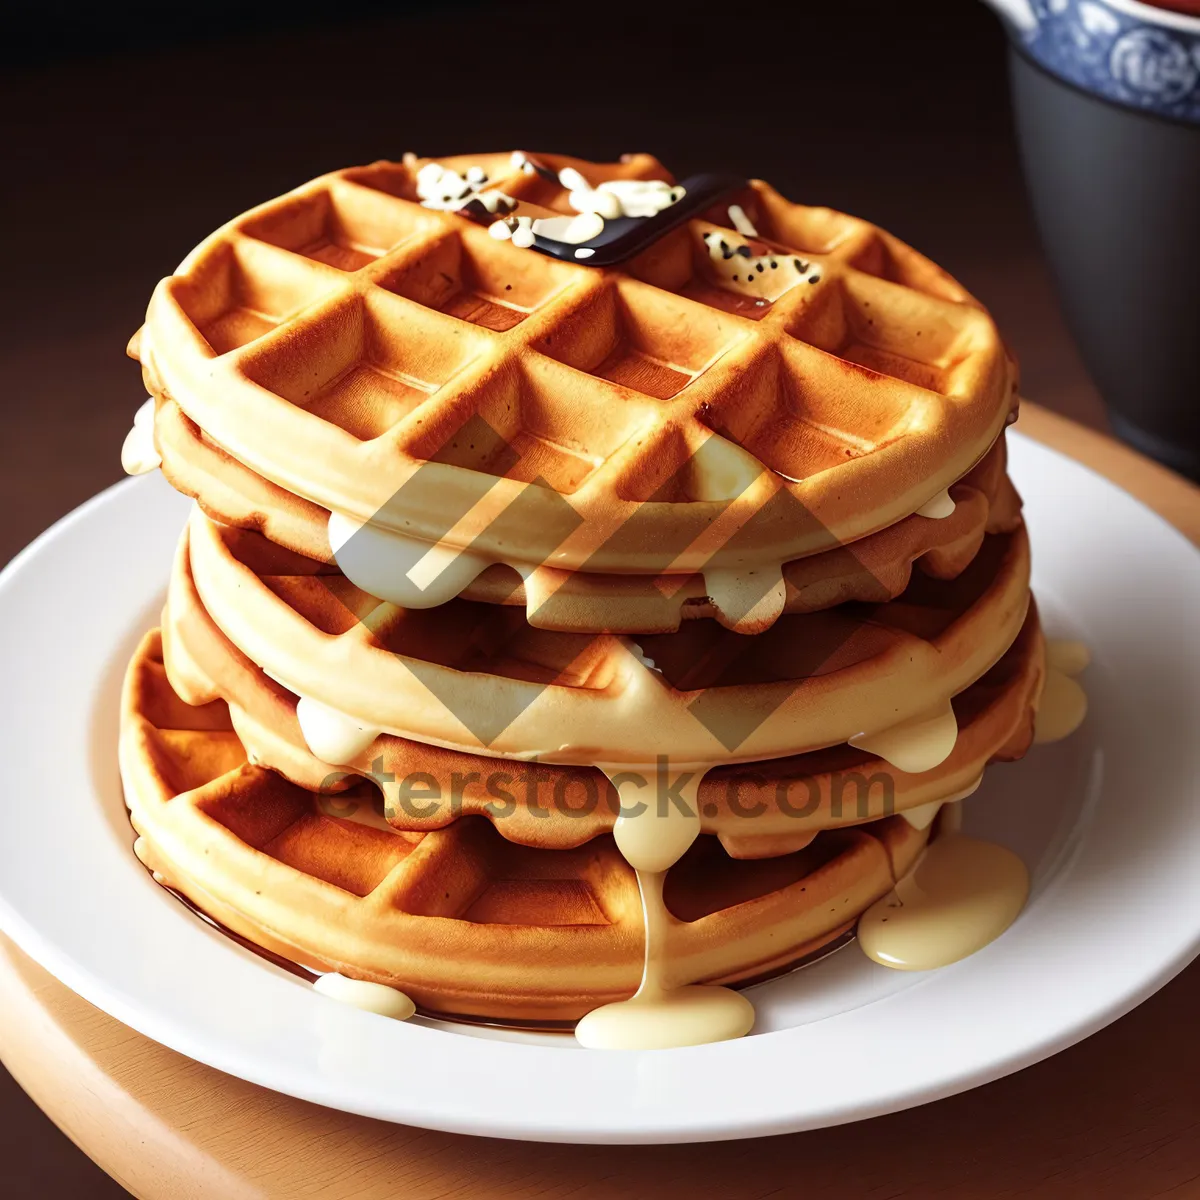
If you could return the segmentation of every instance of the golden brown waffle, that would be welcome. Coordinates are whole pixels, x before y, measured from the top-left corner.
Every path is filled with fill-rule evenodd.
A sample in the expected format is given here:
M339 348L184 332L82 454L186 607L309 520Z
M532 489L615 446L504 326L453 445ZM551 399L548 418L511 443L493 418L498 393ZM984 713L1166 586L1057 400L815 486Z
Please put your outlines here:
M139 855L160 879L235 933L298 964L399 987L429 1011L486 1018L537 1022L573 1020L601 1003L631 995L641 978L643 946L641 909L635 877L607 835L574 850L535 850L509 843L486 821L468 816L439 832L402 835L379 820L349 820L328 814L330 801L248 763L223 703L191 708L172 691L162 664L157 631L144 639L127 674L122 707L121 768ZM671 914L667 938L668 985L696 980L738 982L780 971L848 930L861 912L911 867L929 834L893 817L861 829L824 832L806 849L783 857L747 863L728 858L714 839L702 836L666 878L665 899Z
M858 542L784 564L785 612L810 612L855 600L881 603L899 594L907 584L915 560L926 573L942 579L958 576L976 553L985 533L1010 532L1020 523L1020 500L1005 472L1006 446L1002 436L980 463L949 491L956 507L949 517L934 519L915 514ZM677 630L681 619L710 617L728 625L726 615L708 600L702 575L678 576L601 575L540 566L525 580L510 568L496 563L470 582L461 594L465 599L524 607L530 624L539 629L637 634ZM327 511L266 480L211 443L173 401L158 402L154 429L165 475L178 490L196 499L208 515L223 524L257 530L277 543L309 558L332 562Z
M747 639L710 621L689 621L676 633L629 639L531 630L520 610L456 600L427 611L402 610L364 593L324 565L289 553L256 534L217 525L195 509L176 566L191 571L204 607L235 647L291 691L327 707L352 724L470 752L591 765L653 764L665 752L676 765L773 758L842 743L861 732L873 733L945 705L997 662L1016 638L1028 609L1028 543L1023 529L990 538L956 581L938 581L918 573L896 601L783 617L766 633Z
M329 812L352 811L365 801L333 798L363 778L374 779L383 794L389 820L399 829L421 832L445 827L459 816L487 816L508 840L543 849L571 849L612 830L620 803L604 773L591 768L505 762L382 735L346 765L326 764L310 752L296 715L296 696L267 676L230 643L206 613L184 561L175 573L163 619L163 660L174 692L194 706L224 700L234 727L252 762L271 767L304 788L329 794ZM850 745L739 767L718 767L707 774L698 793L702 832L717 836L732 858L759 858L790 852L823 829L862 823L959 796L977 783L989 761L1019 759L1028 748L1044 672L1044 645L1033 606L1019 637L997 665L953 700L959 731L952 755L930 771L910 775ZM419 799L400 800L404 780L420 779Z
M764 183L752 182L738 199L760 233L753 246L788 269L738 284L713 260L705 234L740 242L724 209L690 221L617 271L564 262L498 240L468 218L417 204L416 160L335 171L246 213L210 236L157 288L135 347L153 395L172 399L216 443L263 478L357 523L373 521L408 537L464 548L488 561L606 573L764 570L893 525L954 483L989 451L1016 406L1015 370L989 317L961 288L921 256L873 226L838 213L788 203ZM530 215L569 211L565 189L512 168L507 154L444 160L458 171L477 164ZM641 154L608 166L543 155L549 168L578 168L589 180L670 178L657 160Z

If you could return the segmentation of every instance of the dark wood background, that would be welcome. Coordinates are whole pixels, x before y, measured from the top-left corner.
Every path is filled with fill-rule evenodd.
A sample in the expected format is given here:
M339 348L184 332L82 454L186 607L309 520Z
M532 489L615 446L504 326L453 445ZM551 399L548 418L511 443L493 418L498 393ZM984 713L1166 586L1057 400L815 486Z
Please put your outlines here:
M153 286L207 232L236 213L327 169L378 158L514 147L567 151L597 159L648 149L679 173L718 167L763 176L794 199L837 206L876 221L932 255L990 306L1022 362L1025 395L1092 424L1103 424L1099 402L1065 330L1027 209L1008 111L1003 34L983 5L954 0L913 5L855 0L774 10L726 6L510 4L245 6L215 1L204 7L109 3L82 17L64 3L17 4L0 49L3 176L0 198L0 375L4 436L0 443L0 563L50 523L120 476L120 442L143 395L137 367L123 356ZM0 1070L0 1151L10 1195L92 1198L124 1194L66 1142Z

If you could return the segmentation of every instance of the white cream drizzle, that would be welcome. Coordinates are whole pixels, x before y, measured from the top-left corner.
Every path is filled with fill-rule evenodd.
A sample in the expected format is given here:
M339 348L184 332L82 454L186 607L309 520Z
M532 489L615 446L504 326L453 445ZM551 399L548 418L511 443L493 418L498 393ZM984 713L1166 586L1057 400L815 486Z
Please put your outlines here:
M421 609L436 607L455 598L492 563L487 558L419 540L371 523L360 525L342 514L331 513L328 524L328 537L337 567L353 584L369 594L404 608Z
M1035 717L1034 741L1040 745L1065 739L1081 725L1087 714L1088 702L1086 693L1074 676L1082 672L1090 663L1090 651L1084 643L1076 641L1048 641L1046 651L1047 672Z
M952 811L960 808L960 802L974 794L982 785L982 775L959 792L943 799L933 801L904 810L901 814L913 828L920 830L927 829L942 810ZM947 824L943 820L943 827Z
M950 517L956 509L956 503L950 495L948 489L943 489L923 505L917 509L917 515L931 519L944 519Z
M1049 668L1058 670L1072 677L1079 675L1090 665L1091 659L1090 649L1085 642L1074 640L1056 640L1048 641L1046 647L1046 663Z
M415 1005L411 998L398 989L373 982L353 979L337 973L331 973L319 977L313 984L313 989L322 995L347 1005L382 1016L401 1021L409 1019L415 1012Z
M711 568L703 572L705 591L714 608L728 619L728 627L735 631L750 631L764 629L773 624L783 612L786 601L786 588L781 564L756 570L741 571ZM769 587L763 588L768 571L772 579Z
M319 759L331 765L346 765L370 746L383 733L381 729L368 726L341 712L308 697L299 696L296 709L297 719L309 750Z
M754 1007L743 995L724 987L691 984L672 987L665 977L670 917L662 896L666 871L682 857L700 832L698 793L704 770L672 771L662 781L668 790L684 798L682 807L660 800L658 767L637 773L599 764L619 793L622 808L612 833L620 851L636 872L643 913L645 948L642 982L632 998L608 1004L589 1012L576 1027L576 1039L586 1047L600 1049L657 1049L702 1044L743 1036L753 1027Z
M155 402L151 396L140 406L135 415L132 427L126 436L122 448L121 460L123 471L132 476L146 474L162 466L162 461L154 443L154 428Z
M958 728L952 705L948 699L933 709L885 729L856 735L849 739L849 744L881 758L905 773L916 774L933 769L945 760L953 750L957 738Z
M1017 918L1029 897L1030 877L1023 861L1008 848L955 831L938 837L890 893L868 908L858 922L857 940L864 953L875 962L894 969L920 971L946 966L979 950L1001 935Z
M901 815L914 829L923 830L930 826L942 807L944 801L936 800L904 810Z

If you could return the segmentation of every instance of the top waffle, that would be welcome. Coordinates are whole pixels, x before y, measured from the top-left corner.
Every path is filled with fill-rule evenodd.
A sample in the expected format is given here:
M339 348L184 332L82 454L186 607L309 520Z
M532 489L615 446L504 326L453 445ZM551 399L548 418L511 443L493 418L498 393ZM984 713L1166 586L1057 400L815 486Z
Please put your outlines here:
M416 195L417 160L336 171L249 212L209 236L155 292L137 346L151 391L174 400L211 440L270 481L337 514L496 561L598 572L674 572L771 567L871 533L909 515L966 473L994 442L1015 404L1015 372L991 320L961 287L916 252L868 223L827 210L794 205L758 181L736 198L759 236L738 235L724 206L685 223L618 270L565 262L498 240L466 216L425 208ZM477 166L531 217L572 212L566 188L514 168L508 154L442 160L458 172ZM552 171L573 167L590 181L672 178L655 159L641 154L607 166L543 155ZM755 266L748 283L729 264ZM713 252L722 241L738 262Z

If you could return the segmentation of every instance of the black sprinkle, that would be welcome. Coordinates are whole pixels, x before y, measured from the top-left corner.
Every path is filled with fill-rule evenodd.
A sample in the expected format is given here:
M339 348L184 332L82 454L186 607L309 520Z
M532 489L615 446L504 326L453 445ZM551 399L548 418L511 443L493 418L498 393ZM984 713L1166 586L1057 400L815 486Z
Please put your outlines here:
M756 270L760 273L764 272L764 266L761 262L756 265Z
M728 254L731 253L730 247L728 245L726 241L722 238L720 242L720 246L722 250Z
M737 281L739 280L739 276L735 273L732 277L733 281Z
M736 253L746 258L752 257L752 251L748 245L743 245L738 247Z
M822 277L818 275L814 275L809 280L810 284L815 284L819 282Z
M799 258L792 260L797 271L803 273L806 268L805 266Z
M773 270L778 268L778 262L773 260L770 262L770 266Z
M512 290L512 286L512 284L505 285L505 290L508 291Z
M726 247L723 252L723 260L728 261L733 255L732 251Z

